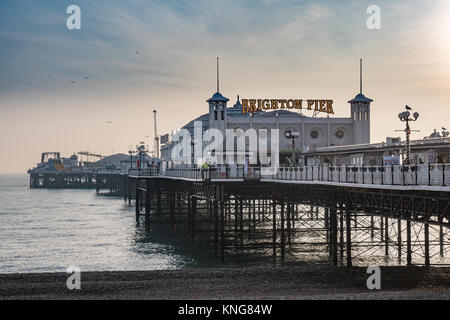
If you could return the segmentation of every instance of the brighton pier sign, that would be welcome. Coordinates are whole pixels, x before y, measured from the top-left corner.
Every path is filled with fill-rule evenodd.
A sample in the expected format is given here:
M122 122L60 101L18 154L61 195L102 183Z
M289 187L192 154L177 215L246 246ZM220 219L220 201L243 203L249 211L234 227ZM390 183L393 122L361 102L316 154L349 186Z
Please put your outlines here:
M302 110L300 109L308 110L312 110L316 112L323 112L329 114L334 114L333 107L333 100L324 100L310 99L306 100L300 99L242 99L242 113L245 114L249 112L262 111L275 110L279 109Z

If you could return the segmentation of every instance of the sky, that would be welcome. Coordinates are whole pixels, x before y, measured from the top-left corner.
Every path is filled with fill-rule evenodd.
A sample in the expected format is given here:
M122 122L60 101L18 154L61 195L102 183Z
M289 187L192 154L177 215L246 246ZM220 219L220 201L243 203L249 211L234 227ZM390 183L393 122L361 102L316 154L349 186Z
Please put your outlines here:
M39 162L41 152L58 151L66 156L85 150L106 155L126 151L141 141L153 147L153 109L158 111L158 134L164 134L181 127L195 117L208 112L207 100L216 92L216 57L220 56L220 92L234 104L237 96L253 98L295 98L332 99L336 117L348 117L350 112L349 100L359 93L359 58L364 60L363 93L374 101L371 107L371 142L382 142L388 136L398 136L404 133L394 131L405 127L397 117L407 104L420 113L420 119L413 124L412 140L421 138L442 127L450 128L450 5L448 0L343 0L337 1L251 0L125 0L1 0L0 9L0 173L24 173ZM81 30L70 30L66 27L67 7L74 4L81 8ZM381 30L368 30L366 22L370 15L366 11L370 5L377 5L381 11Z

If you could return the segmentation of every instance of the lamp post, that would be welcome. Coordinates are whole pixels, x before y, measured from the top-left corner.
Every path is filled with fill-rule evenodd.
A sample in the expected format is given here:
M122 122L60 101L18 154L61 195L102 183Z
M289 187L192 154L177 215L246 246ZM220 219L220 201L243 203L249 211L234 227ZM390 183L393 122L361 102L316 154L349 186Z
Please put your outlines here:
M292 139L292 161L295 166L295 139L299 137L299 132L288 130L290 131L286 131L285 136L288 139Z
M417 121L419 114L418 112L413 112L413 117L409 117L411 116L411 114L409 110L413 110L410 107L406 106L407 111L401 113L400 112L398 116L401 122L406 122L406 127L404 131L406 133L407 153L407 159L406 161L408 165L410 164L411 160L410 155L411 157L410 142L410 134L411 132L409 124L410 121Z
M133 151L130 146L130 149L128 153L130 154L130 170L132 167L132 159Z

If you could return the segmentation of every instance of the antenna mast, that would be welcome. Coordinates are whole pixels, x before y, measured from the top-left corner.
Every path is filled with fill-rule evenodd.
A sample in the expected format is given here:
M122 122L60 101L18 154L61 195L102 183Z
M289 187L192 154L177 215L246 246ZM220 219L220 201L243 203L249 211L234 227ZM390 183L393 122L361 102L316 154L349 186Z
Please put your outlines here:
M362 58L360 58L360 92L362 95Z
M219 92L219 57L217 57L217 92Z

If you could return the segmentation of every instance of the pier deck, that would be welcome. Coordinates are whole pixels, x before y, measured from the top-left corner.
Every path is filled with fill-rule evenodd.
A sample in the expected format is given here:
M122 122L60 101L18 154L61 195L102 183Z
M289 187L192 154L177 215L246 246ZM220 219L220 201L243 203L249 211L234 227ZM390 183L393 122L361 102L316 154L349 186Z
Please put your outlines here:
M272 176L262 176L258 167L230 175L230 169L213 169L204 170L193 168L156 170L151 168L129 172L126 199L134 198L136 205L136 221L140 223L140 217L144 215L144 222L148 227L155 222L166 222L179 229L180 225L184 226L188 238L193 242L199 239L208 241L215 256L223 261L227 256L256 254L261 255L272 255L274 261L284 264L286 260L296 256L304 257L306 253L320 256L335 265L351 265L372 252L382 251L386 257L397 257L399 263L432 265L443 261L448 252L450 219L450 194L448 166L443 165L441 171L436 167L427 172L424 168L397 168L393 166L382 171L355 170L337 169L346 175L336 174L328 167L282 169Z

